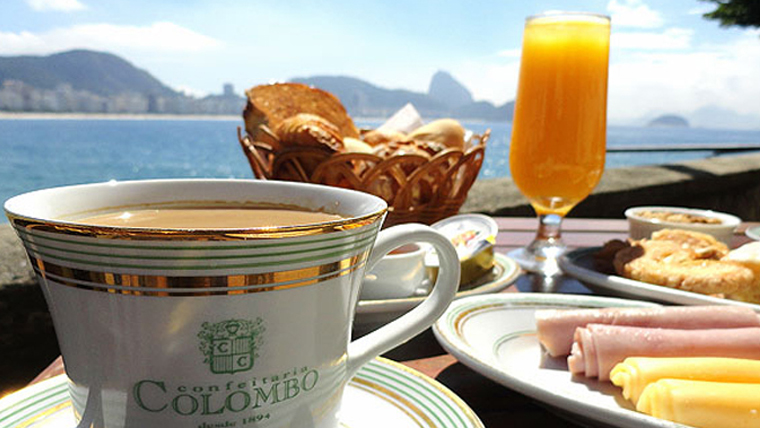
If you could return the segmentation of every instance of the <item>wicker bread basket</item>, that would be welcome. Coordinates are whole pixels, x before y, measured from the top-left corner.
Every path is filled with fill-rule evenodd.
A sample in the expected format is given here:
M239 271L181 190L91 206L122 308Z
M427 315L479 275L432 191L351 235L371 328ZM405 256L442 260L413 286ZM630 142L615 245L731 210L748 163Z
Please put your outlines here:
M367 192L382 198L389 204L389 211L385 226L411 222L430 224L457 213L464 202L468 192L478 175L484 159L485 147L490 135L490 130L470 138L463 150L450 148L428 157L417 154L401 154L384 158L374 154L350 152L346 153L330 153L315 147L288 147L275 152L269 144L253 140L249 135L242 135L239 129L238 139L257 179L271 179L314 183L346 188Z

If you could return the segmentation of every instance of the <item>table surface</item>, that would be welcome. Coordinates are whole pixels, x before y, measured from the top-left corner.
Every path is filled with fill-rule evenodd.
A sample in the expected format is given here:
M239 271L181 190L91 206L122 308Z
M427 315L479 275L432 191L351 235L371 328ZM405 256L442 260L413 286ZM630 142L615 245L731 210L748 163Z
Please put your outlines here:
M410 341L388 352L384 356L413 368L433 378L450 389L465 401L481 419L486 427L577 427L581 426L546 409L541 403L507 388L484 377L460 363L439 345L430 328ZM562 238L569 249L599 246L612 239L625 239L629 231L626 220L568 218L563 221ZM534 237L538 222L535 218L500 217L495 219L499 226L495 249L500 253L505 254L514 249L527 245ZM575 279L562 275L549 280L534 274L523 273L513 285L502 292L541 292L594 294ZM36 382L64 372L60 357L31 382ZM759 223L746 223L736 230L732 248L750 241L743 233L747 227L757 226Z

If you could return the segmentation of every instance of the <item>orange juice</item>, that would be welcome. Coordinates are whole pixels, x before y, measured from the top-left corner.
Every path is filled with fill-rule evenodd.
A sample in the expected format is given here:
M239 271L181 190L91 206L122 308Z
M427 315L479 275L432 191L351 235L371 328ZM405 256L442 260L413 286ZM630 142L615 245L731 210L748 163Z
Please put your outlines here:
M610 27L608 18L594 15L571 15L558 16L546 15L529 18L525 26L518 88L514 115L510 153L510 166L512 178L519 189L529 200L538 214L555 214L564 215L574 206L589 195L600 179L604 168L606 137L606 113Z

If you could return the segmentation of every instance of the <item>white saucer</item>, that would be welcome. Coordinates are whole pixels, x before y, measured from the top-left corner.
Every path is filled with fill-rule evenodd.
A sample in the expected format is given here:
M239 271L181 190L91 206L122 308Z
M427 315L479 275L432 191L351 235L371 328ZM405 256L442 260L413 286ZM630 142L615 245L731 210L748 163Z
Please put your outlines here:
M483 424L469 407L456 395L438 382L416 371L386 359L379 358L364 365L347 386L341 411L341 426L347 428L426 428L481 428ZM66 375L60 375L23 389L0 400L0 428L31 427L72 428L76 426L69 398Z
M521 269L515 261L500 253L494 253L494 266L492 271L472 283L461 286L454 299L458 299L469 296L493 293L503 290L516 281L521 273ZM424 300L424 296L416 297L376 300L361 300L357 306L355 325L385 323L414 308Z
M747 228L745 232L745 235L750 238L757 241L760 241L760 226L756 226L756 227Z

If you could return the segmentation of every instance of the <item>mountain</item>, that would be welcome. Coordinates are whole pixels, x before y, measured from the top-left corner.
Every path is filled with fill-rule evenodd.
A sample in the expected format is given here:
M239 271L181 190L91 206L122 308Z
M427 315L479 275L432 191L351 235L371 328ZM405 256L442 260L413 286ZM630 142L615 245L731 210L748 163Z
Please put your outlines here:
M387 117L408 103L412 103L423 116L439 116L444 114L449 110L445 105L433 99L427 95L406 90L394 90L384 89L362 80L350 77L336 76L316 76L303 78L295 78L290 81L310 85L329 92L338 97L351 115L369 117Z
M512 121L514 103L510 102L498 107L486 101L473 102L468 90L447 73L439 72L432 78L430 87L436 95L405 90L385 89L356 78L341 76L320 76L295 78L290 81L314 86L329 92L338 98L353 117L388 117L406 104L411 102L424 118L449 117L465 120Z
M0 57L0 111L119 113L225 114L240 114L245 104L245 99L234 94L231 85L225 85L224 94L209 96L199 99L176 92L144 70L113 54L84 50L74 50L46 56L28 56ZM398 89L386 89L356 78L341 76L319 76L296 78L291 80L323 89L338 97L353 117L387 118L408 103L412 103L425 119L448 117L465 120L508 121L512 119L513 102L498 107L486 101L475 102L468 89L447 72L439 70L432 78L427 93Z
M432 98L442 103L450 108L455 108L467 105L473 103L473 97L467 88L455 79L448 73L444 71L439 71L434 74L428 90L428 95Z
M683 117L670 114L672 115L663 115L656 118L648 122L647 127L689 127L689 122Z
M39 89L54 89L61 85L69 85L75 90L85 91L102 96L110 96L129 92L165 96L174 96L178 94L147 72L136 67L127 61L113 54L84 50L74 50L47 56L28 56L0 57L0 82L11 80L19 81Z
M750 114L743 114L731 109L726 108L713 105L709 105L698 109L689 115L689 121L693 126L705 128L720 129L737 129L756 130L760 129L760 117Z

